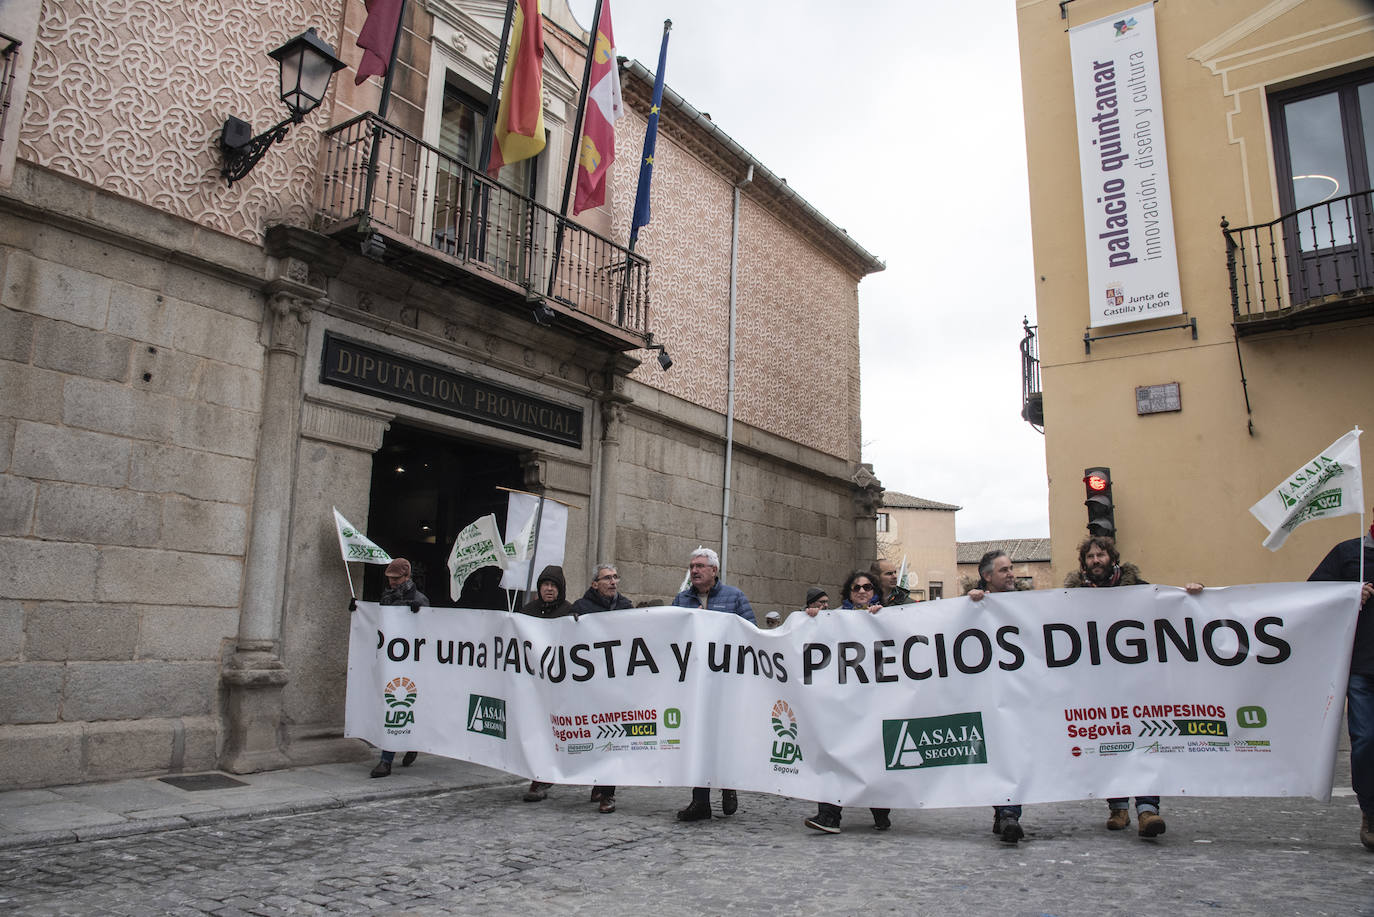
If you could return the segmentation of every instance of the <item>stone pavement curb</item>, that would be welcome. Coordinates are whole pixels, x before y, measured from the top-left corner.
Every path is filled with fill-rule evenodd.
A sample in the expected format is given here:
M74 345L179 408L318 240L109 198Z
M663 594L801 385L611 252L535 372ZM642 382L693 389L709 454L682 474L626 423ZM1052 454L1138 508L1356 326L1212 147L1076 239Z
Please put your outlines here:
M42 789L0 792L0 851L53 846L214 825L234 821L310 813L385 800L436 796L455 791L521 786L524 778L474 764L426 755L420 759L419 766L399 776L374 779L367 776L368 765L356 763L310 766L246 775L227 775L247 786L191 792L161 782L155 777ZM185 809L180 812L140 815L151 804L162 810Z

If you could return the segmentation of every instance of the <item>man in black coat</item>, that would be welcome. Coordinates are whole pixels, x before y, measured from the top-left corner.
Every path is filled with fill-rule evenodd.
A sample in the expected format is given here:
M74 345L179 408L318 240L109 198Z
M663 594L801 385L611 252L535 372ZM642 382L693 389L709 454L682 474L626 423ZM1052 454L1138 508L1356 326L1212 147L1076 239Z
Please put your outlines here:
M1374 524L1363 537L1338 543L1328 554L1309 577L1309 581L1360 581L1362 553L1364 579L1352 651L1347 693L1347 718L1351 744L1351 764L1352 786L1362 810L1361 842L1367 849L1374 850L1374 581Z
M591 585L584 596L573 603L572 612L575 618L581 615L613 610L630 609L634 604L619 592L620 579L616 567L606 563L596 565ZM590 801L599 802L599 813L608 814L615 811L615 786L593 786Z
M572 613L573 606L566 598L566 583L564 573L560 565L548 565L539 575L537 582L537 595L518 609L521 613L537 617L548 618L560 617Z
M430 603L427 597L411 579L411 563L406 558L395 558L386 567L384 573L388 583L379 600L380 605L401 605L410 607L413 612L418 612L419 607L428 607ZM395 755L394 750L383 750L378 763L370 773L371 778L390 776ZM407 750L402 759L402 767L409 767L416 760L417 752Z

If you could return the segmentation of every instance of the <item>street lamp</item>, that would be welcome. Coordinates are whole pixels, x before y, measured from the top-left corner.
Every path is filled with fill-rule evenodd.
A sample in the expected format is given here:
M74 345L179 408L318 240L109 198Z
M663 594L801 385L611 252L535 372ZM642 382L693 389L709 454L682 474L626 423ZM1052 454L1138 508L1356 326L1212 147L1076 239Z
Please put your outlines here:
M299 123L322 102L333 73L346 66L335 55L332 47L320 38L313 27L270 52L269 56L278 61L280 73L280 98L287 108L289 117L256 137L250 137L251 127L246 121L230 115L223 126L220 142L224 163L221 173L230 185L246 176L274 143L283 140L291 124Z

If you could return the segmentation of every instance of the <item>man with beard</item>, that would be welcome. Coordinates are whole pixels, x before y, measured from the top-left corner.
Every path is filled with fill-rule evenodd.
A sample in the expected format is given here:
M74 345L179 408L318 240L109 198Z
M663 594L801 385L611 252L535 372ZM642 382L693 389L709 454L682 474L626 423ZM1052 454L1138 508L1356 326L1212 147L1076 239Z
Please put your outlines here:
M899 572L895 564L886 559L878 559L871 565L870 574L878 585L877 601L885 607L910 603L912 599L909 591L899 585Z
M1079 569L1070 573L1064 582L1065 588L1103 588L1147 584L1136 565L1122 562L1112 537L1095 535L1087 538L1078 547ZM1159 812L1160 798L1156 796L1136 796L1138 832L1140 837L1153 838L1165 833L1165 823ZM1109 816L1105 826L1110 830L1122 830L1129 825L1129 797L1108 798ZM1184 587L1190 595L1200 594L1204 587L1197 582L1190 582Z

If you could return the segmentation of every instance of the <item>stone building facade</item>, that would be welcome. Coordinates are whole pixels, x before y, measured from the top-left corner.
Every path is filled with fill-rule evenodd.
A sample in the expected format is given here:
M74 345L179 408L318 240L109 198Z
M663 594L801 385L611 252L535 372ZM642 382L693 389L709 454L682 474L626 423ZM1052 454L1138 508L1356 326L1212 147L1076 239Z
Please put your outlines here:
M603 259L572 280L534 274L554 229L587 35L559 0L545 4L547 154L513 177L527 196L485 185L481 193L548 227L507 243L514 217L456 242L440 222L440 189L465 166L450 113L485 106L500 28L498 3L409 0L391 114L371 121L379 80L352 86L352 66L337 75L325 104L234 185L220 178L219 127L232 114L261 127L281 119L269 50L311 24L354 66L362 0L295 0L243 9L219 4L24 0L0 6L0 32L21 39L0 155L0 553L9 569L0 590L0 788L218 768L240 772L365 754L342 730L349 591L375 598L378 571L345 579L330 509L334 507L394 554L410 557L436 605L450 602L442 563L458 527L505 506L500 486L539 492L570 505L566 569L576 591L597 559L617 563L632 598L665 599L675 593L691 548L727 544L727 575L764 609L793 603L797 583L819 569L833 579L873 556L878 482L860 460L858 375L858 361L858 280L883 266L671 90L661 118L652 221L632 261L609 241L627 237L649 88L642 66L623 68L627 104L606 206L561 230ZM375 193L355 212L334 196L361 187L338 165L359 123L415 156L405 161L374 145ZM734 418L728 423L731 242L737 221ZM800 333L853 353L849 360L801 361L789 346ZM439 388L475 391L491 409L435 397ZM492 607L494 585L477 577L471 602ZM653 341L672 354L672 370L659 370ZM416 373L427 393L407 392L402 371ZM424 176L403 162L439 163Z

